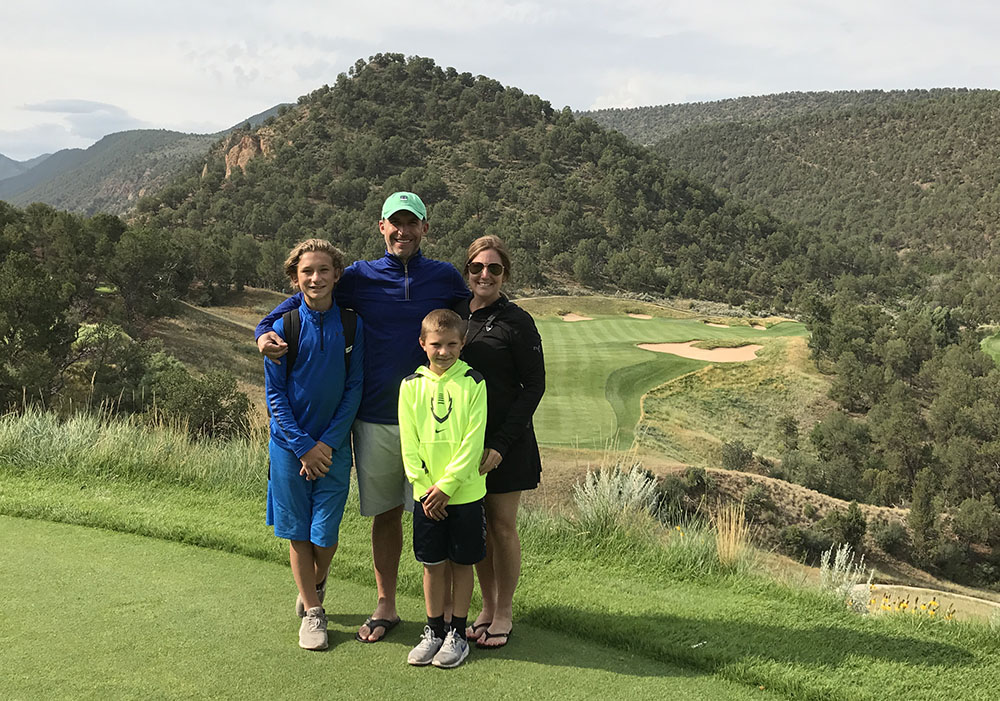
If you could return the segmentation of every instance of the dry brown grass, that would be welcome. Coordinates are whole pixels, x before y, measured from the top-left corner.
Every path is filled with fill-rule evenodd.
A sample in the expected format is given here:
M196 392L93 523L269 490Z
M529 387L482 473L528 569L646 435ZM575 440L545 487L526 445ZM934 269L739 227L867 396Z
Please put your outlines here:
M724 567L731 568L740 563L750 552L750 526L746 519L744 504L739 502L725 504L713 514L712 520L716 535L716 544L719 561Z

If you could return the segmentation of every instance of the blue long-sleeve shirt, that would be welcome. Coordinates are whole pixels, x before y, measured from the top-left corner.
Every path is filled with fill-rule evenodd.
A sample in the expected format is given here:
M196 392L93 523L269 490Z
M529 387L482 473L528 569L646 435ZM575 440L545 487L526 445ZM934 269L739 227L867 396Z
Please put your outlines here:
M367 347L364 357L364 387L358 418L369 423L397 424L399 383L427 359L418 342L421 322L426 314L437 308L450 308L470 295L464 280L452 264L427 258L419 252L405 263L390 253L375 261L357 261L346 269L335 289L335 301L342 307L354 309L365 323ZM256 329L255 337L273 329L272 325L282 314L300 303L302 295L298 294L283 302L262 320Z
M269 359L265 359L265 382L266 396L271 416L270 428L272 440L301 458L320 440L333 448L333 460L336 465L351 462L350 431L362 397L365 336L362 319L358 319L349 370L345 368L345 340L339 309L335 303L328 311L316 312L301 301L298 308L301 320L298 355L289 378L285 363L278 364ZM279 317L272 329L284 338L283 320Z

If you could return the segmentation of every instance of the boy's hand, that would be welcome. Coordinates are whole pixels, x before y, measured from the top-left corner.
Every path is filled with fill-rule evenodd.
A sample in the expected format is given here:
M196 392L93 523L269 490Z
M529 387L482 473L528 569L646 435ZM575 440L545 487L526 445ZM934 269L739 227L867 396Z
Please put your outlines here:
M482 456L479 470L479 474L483 475L498 467L502 460L502 455L494 449L485 449Z
M450 499L448 495L438 488L437 485L433 485L425 494L421 502L426 516L431 519L437 521L444 520L447 516L446 507Z
M287 353L288 348L287 344L277 333L270 331L263 334L257 339L258 351L280 365L279 359Z
M304 455L300 459L302 466L300 470L300 475L304 476L307 480L313 480L318 479L327 474L332 463L332 452L329 446L321 442L319 442Z

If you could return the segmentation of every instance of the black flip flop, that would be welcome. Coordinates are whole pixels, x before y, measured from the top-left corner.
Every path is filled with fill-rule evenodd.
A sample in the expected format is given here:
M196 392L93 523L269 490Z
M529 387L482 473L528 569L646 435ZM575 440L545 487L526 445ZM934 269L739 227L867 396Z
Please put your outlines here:
M504 647L507 643L512 633L512 629L505 633L491 633L487 630L484 636L475 642L476 649L498 649ZM486 645L482 642L493 638L502 638L504 639L502 643L498 645Z
M480 628L484 628L487 630L484 632L488 633L488 629L492 622L489 621L469 626L475 634ZM473 642L477 642L482 636L482 634L472 636L468 636Z
M361 636L359 631L356 633L355 638L358 642L367 643L377 643L384 639L389 633L393 629L400 623L401 619L397 617L395 620L381 619L377 619L369 617L363 625L369 628L370 633L374 632L376 628L381 627L384 629L382 636L375 640L371 640Z

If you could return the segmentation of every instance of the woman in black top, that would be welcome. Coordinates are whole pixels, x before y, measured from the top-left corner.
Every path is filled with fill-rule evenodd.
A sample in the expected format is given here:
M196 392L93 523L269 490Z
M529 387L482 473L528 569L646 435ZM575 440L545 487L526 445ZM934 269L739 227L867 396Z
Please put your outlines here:
M485 443L480 472L487 475L486 515L487 519L487 556L476 567L483 600L482 611L467 631L469 639L482 649L505 646L512 630L512 602L520 571L521 553L516 521L521 491L536 488L540 480L541 462L532 423L532 416L544 392L545 375L540 336L530 315L505 297L500 290L511 274L510 257L502 241L494 236L482 236L470 245L464 272L473 297L457 311L470 322L462 358L485 377L487 385L488 413Z

